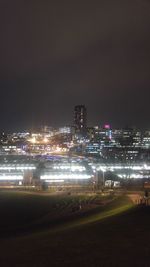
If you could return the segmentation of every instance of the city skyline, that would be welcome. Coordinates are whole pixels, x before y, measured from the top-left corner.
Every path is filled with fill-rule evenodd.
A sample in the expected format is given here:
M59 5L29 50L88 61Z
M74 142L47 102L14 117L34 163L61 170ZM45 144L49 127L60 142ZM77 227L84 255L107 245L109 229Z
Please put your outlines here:
M60 123L54 123L54 121L51 125L49 122L44 120L40 122L40 120L36 121L36 120L30 118L30 122L32 119L32 123L25 126L19 126L22 125L18 120L18 124L14 126L14 125L10 128L8 124L6 127L0 127L0 132L10 133L17 132L24 132L28 131L29 132L40 131L46 127L55 128L57 129L65 127L73 127L77 130L81 131L81 130L83 126L83 130L96 127L103 129L106 129L107 125L110 129L116 130L114 129L136 129L142 131L149 131L150 127L147 126L141 127L134 124L120 124L120 125L116 123L115 125L110 121L109 120L105 121L100 121L96 124L91 124L89 120L89 115L90 115L89 111L85 105L80 103L79 105L75 105L72 109L71 116L71 120L65 122L64 124L62 120ZM85 114L80 114L81 111L85 112ZM82 111L82 109L85 110L86 111Z

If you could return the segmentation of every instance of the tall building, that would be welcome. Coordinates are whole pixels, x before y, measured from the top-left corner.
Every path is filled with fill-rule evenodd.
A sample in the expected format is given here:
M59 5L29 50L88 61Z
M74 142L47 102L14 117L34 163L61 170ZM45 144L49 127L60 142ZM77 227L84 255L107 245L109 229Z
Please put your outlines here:
M85 106L83 105L77 105L76 107L75 105L74 114L74 123L76 131L83 132L84 132L87 126L87 111Z

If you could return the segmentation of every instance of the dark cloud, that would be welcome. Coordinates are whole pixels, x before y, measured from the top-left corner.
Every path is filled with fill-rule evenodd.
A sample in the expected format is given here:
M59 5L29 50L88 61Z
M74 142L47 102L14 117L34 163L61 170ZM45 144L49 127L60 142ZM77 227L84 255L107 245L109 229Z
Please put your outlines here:
M149 33L150 25L150 1L131 0L123 1L116 0L88 1L52 1L40 0L20 1L1 0L0 7L0 86L1 98L0 113L1 129L23 128L46 123L54 125L65 124L72 124L73 106L82 103L87 105L89 116L89 124L100 124L106 121L115 126L121 126L125 124L133 124L142 127L150 127L149 118L150 58L150 37Z

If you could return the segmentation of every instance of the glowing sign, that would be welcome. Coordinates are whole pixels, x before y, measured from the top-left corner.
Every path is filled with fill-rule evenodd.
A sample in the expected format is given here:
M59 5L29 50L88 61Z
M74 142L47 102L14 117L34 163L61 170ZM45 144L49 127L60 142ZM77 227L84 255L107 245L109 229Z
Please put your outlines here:
M104 127L106 129L110 129L110 125L109 124L105 124Z

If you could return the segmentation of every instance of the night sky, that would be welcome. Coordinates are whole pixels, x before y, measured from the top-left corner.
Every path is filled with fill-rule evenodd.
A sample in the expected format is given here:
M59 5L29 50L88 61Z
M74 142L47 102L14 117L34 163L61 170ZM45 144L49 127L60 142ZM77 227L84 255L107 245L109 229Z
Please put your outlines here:
M10 131L15 130L21 130L46 124L56 126L73 123L73 110L75 104L86 104L88 111L88 125L100 125L106 122L114 127L133 126L150 128L150 0L93 0L89 1L77 0L17 0L0 0L0 125L0 130Z

